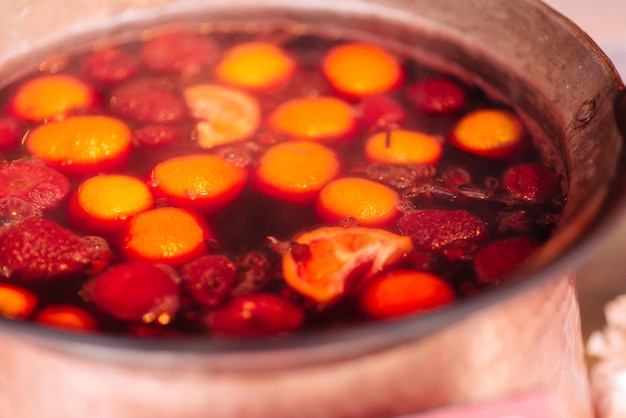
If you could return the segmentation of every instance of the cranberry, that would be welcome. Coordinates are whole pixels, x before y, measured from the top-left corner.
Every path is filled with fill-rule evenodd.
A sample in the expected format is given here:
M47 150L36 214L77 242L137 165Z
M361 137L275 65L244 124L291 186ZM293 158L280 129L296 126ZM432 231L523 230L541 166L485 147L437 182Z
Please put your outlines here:
M182 284L196 302L207 308L213 308L218 306L224 302L230 294L232 288L236 282L238 277L237 267L231 260L224 256L216 255L207 255L198 258L184 265L182 269Z
M297 330L303 325L304 315L301 309L294 304L272 294L266 293L235 297L228 304L214 312L209 318L209 326L217 333L238 336L269 336L282 334Z
M117 319L135 322L150 323L154 322L164 325L170 322L177 311L179 306L179 287L172 273L161 267L145 261L130 261L115 265L96 278L86 286L86 292L97 306Z
M248 295L259 291L271 280L272 264L268 257L262 253L257 251L251 251L236 260L239 270L239 282L233 290L233 294L238 295Z

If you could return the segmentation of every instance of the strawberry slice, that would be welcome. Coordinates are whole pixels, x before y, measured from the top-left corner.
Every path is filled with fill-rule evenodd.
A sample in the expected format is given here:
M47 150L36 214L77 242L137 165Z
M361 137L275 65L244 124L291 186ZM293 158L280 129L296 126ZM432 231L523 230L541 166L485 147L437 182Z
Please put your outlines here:
M483 221L470 213L462 210L426 209L407 212L398 222L399 229L403 234L411 237L416 248L434 253L445 255L448 259L453 260L467 257L488 239L488 230Z
M70 191L71 186L69 181L64 175L52 168L45 165L37 160L29 159L24 159L11 162L6 161L0 162L0 199L10 197L19 198L31 204L36 209L49 209L57 206L63 201Z
M93 246L87 241L48 219L35 217L31 217L20 222L6 230L0 237L0 277L28 280L46 279L61 275L79 273L88 267L90 262L95 255Z
M113 91L110 102L110 107L113 112L124 117L140 123L174 123L182 121L186 115L186 109L183 100L173 92L168 83L163 80L156 78L143 78L130 81L119 86Z

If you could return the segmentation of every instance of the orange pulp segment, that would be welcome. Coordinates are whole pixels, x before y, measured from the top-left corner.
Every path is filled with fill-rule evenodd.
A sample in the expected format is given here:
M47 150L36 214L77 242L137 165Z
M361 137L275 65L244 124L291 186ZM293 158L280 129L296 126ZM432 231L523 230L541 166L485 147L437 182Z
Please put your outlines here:
M260 90L265 90L278 87L287 82L295 71L296 66L294 61L281 47L265 42L246 42L237 45L228 50L215 69L216 76L220 81L247 89Z
M354 110L349 104L342 100L332 97L318 96L292 99L280 104L269 116L268 121L270 128L286 134L296 139L313 140L332 140L349 138L355 131L357 124Z
M345 177L331 181L321 190L316 203L316 210L319 217L325 222L338 223L343 220L350 218L356 221L359 225L372 227L379 226L385 226L391 223L400 213L398 208L399 198L394 190L384 185L367 179L355 177Z
M96 103L96 93L89 86L78 79L67 75L47 75L31 80L18 89L11 102L11 109L15 116L30 121L44 121L55 118L59 118L71 110L76 109L93 107Z
M33 311L38 301L37 297L34 294L27 290L19 287L7 284L0 284L0 315L5 317L22 319L28 317Z
M217 155L203 154L193 154L185 156L175 157L163 161L156 165L152 171L150 182L158 193L168 198L174 205L201 210L214 211L224 208L239 196L246 183L248 175L247 169L236 165Z
M505 110L493 109L485 109L472 112L464 116L453 129L450 136L450 142L460 149L480 156L497 158L509 156L518 148L523 138L524 130L520 120L513 114Z
M185 89L183 94L187 105L193 117L198 120L196 125L197 143L201 148L208 149L216 146L245 140L257 130L261 121L261 110L257 99L245 92L235 88L211 84L200 84Z
M273 146L266 151L260 158L254 173L255 186L261 192L271 197L291 203L307 205L314 202L321 189L339 173L341 166L339 158L333 150L319 143L308 141L288 141Z
M76 195L75 207L71 218L80 220L80 227L96 233L108 233L118 230L128 218L138 213L151 209L154 204L154 199L150 190L145 182L133 176L118 174L109 174L90 178L79 185Z
M130 219L126 228L122 250L128 259L144 260L178 266L193 258L202 254L206 251L205 241L212 238L212 234L201 218L196 214L183 208L163 207L140 213Z
M397 164L434 164L438 162L442 154L442 147L441 143L431 136L417 131L401 130L392 130L394 131L381 132L374 134L367 139L365 145L365 151L368 158L371 162L375 162Z
M25 145L29 153L55 167L67 174L76 175L112 170L122 167L128 160L131 149L131 131L125 123L118 119L106 116L73 116L58 122L49 123L36 128L27 135Z
M455 298L454 288L441 278L429 272L410 270L397 270L386 273L367 284L359 298L361 309L370 317L381 319L396 317L412 313L431 309L451 303Z
M70 305L50 305L37 312L35 316L35 321L41 324L54 327L76 331L97 331L97 326L96 321L92 315L86 310Z
M360 284L397 262L413 249L411 238L399 235L384 230L359 227L322 227L302 234L295 237L295 243L307 246L306 256L301 257L290 251L284 254L282 259L283 277L291 287L306 297L321 303L333 301Z
M356 98L368 95L378 94L387 92L400 85L404 78L404 73L400 61L393 55L384 49L367 43L353 42L339 45L331 49L324 57L322 63L322 72L337 92L351 98Z

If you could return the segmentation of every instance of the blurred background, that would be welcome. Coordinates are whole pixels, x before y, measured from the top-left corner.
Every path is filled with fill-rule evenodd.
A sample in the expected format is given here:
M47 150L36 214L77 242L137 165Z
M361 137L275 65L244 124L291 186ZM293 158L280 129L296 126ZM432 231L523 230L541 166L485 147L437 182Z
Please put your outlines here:
M626 212L623 223L611 233L606 242L582 268L577 272L583 327L583 332L585 340L593 330L601 329L604 324L603 306L618 294L626 293ZM626 80L626 0L543 0L574 22L590 36L611 59L622 76Z

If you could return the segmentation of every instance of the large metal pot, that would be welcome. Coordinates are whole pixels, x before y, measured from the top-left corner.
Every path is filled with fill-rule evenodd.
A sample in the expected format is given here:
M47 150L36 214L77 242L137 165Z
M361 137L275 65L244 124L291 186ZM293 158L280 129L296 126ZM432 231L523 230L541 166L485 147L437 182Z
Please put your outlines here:
M616 221L624 206L622 137L614 114L626 115L622 85L610 62L584 33L544 4L531 0L319 0L311 3L285 0L231 0L227 3L209 0L19 0L0 4L0 78L5 84L49 54L68 52L107 36L138 33L142 28L184 18L187 22L218 21L276 21L282 24L312 25L386 37L415 50L424 59L458 73L510 101L535 124L530 127L554 144L554 150L562 155L569 175L569 200L559 231L540 253L533 264L498 289L431 315L392 322L369 324L338 332L318 332L285 340L220 343L209 340L149 341L67 333L6 320L0 321L0 416L25 417L360 417L393 417L444 405L484 401L538 391L545 393L558 418L586 418L592 416L572 270L589 254Z

